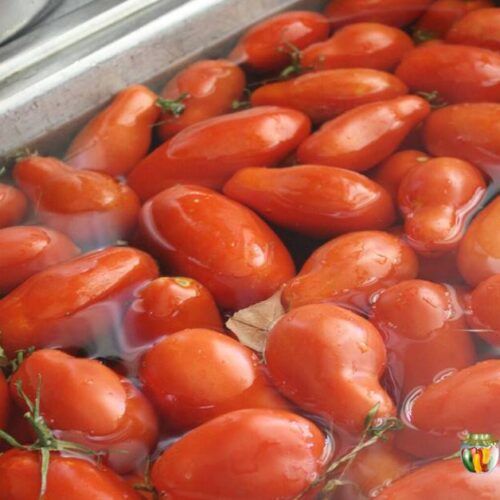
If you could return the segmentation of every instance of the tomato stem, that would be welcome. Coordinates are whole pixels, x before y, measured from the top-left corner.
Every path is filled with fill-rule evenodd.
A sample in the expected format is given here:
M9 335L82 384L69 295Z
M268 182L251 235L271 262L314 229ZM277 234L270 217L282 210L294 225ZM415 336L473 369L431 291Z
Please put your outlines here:
M433 109L438 109L447 106L448 104L441 96L438 91L434 90L434 91L427 92L423 91L419 91L415 92L415 94L427 100Z
M282 70L279 76L280 79L285 79L298 75L302 74L305 70L301 63L301 51L293 43L285 42L284 46L278 47L277 50L279 52L285 53L289 55L291 60L290 65Z
M438 36L436 33L424 30L415 30L413 34L413 39L417 45L418 44L425 43L425 42L433 40L438 38Z
M181 93L178 98L172 100L159 97L156 102L156 105L161 108L164 112L172 114L176 118L180 116L184 111L187 105L182 101L191 96L187 93Z
M133 485L134 489L140 491L144 491L150 493L153 499L154 500L159 500L160 496L157 490L154 486L151 481L150 471L151 465L151 461L148 459L146 462L143 476L144 476L144 483L137 483Z

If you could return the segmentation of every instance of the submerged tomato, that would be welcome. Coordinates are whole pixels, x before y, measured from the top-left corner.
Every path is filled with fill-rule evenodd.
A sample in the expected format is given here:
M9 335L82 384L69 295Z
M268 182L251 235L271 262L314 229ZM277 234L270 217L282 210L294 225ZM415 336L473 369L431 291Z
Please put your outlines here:
M252 168L243 169L236 173L224 186L224 193L234 199L245 204L275 224L313 237L326 238L349 231L387 228L394 220L394 207L388 194L378 185L359 173L327 166L306 165L280 169Z
M307 163L323 165L330 165L357 171L367 170L386 158L394 152L411 130L429 114L431 106L423 99L416 96L404 96L389 100L367 104L357 107L326 123L316 132L304 141L298 149L297 156L300 163Z
M171 80L167 84L161 92L161 98L168 100L170 102L160 101L160 107L165 108L165 112L161 114L158 130L159 135L162 140L166 140L190 125L206 119L227 113L231 111L233 101L241 99L245 86L245 76L242 70L231 61L222 60L204 60L198 61L189 66L179 73ZM172 111L172 102L181 99L185 107L179 115Z
M327 39L330 29L328 21L325 17L318 13L306 11L291 11L269 18L250 29L240 40L228 57L237 64L243 64L251 70L263 73L279 71L285 67L291 62L290 55L291 45L300 50L314 43Z
M294 498L321 473L329 456L325 438L313 423L295 414L281 410L249 409L229 413L204 424L185 435L164 451L152 468L152 482L159 492L179 500L187 500L197 496L201 492L209 498L243 498L247 500L273 500L279 498Z
M146 254L136 249L124 247L111 247L106 249L92 252L63 263L55 265L32 276L17 288L0 301L0 342L9 357L13 356L16 350L28 348L32 346L37 348L50 346L81 347L96 338L113 330L125 305L131 297L134 290L146 281L157 277L158 271L155 262Z
M404 54L413 48L413 42L407 34L396 28L376 23L357 23L340 29L328 40L312 45L303 51L301 55L301 62L304 68L318 70L349 68L370 68L380 70L391 70L400 62Z
M295 150L298 146L310 133L310 121L304 114L291 109L264 106L206 120L187 128L159 147L143 160L133 169L128 178L129 185L135 190L143 201L165 189L180 183L193 183L217 189L222 187L225 181L240 168L257 165L270 166L277 164Z
M0 228L2 228L15 225L21 222L25 215L27 210L27 199L21 191L12 186L6 184L0 183Z
M146 155L150 147L152 134L152 127L160 115L160 111L156 105L157 95L147 88L141 85L133 85L120 92L106 108L98 114L79 132L70 145L65 157L66 163L77 168L100 171L113 176L124 175Z
M40 222L66 234L77 243L86 246L98 246L111 243L117 240L126 238L134 228L140 207L137 197L131 189L104 173L73 169L55 158L32 156L17 163L13 173L15 180L34 204L36 217Z
M256 215L246 207L207 188L194 186L178 185L162 192L143 206L140 221L139 242L158 258L165 267L178 274L193 277L209 289L220 307L231 310L236 310L268 298L284 283L294 275L294 265L286 248L269 227Z

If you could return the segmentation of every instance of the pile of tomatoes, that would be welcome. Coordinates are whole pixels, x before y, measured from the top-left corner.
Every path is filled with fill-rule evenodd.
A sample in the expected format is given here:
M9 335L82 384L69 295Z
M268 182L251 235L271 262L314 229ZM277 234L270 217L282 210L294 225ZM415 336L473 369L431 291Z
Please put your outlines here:
M237 499L273 500L317 498L404 500L500 498L500 467L485 475L468 472L456 454L466 433L500 434L500 195L500 10L489 0L331 0L322 13L303 11L281 13L249 29L226 59L196 61L174 77L158 95L140 84L125 89L75 136L62 159L32 153L17 159L0 184L0 439L0 500Z

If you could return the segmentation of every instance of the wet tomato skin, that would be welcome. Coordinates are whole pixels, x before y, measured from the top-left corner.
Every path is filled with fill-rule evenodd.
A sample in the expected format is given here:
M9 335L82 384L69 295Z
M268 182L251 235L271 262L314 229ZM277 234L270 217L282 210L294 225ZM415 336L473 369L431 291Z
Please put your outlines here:
M105 466L95 464L84 459L65 457L53 452L49 462L46 492L44 496L44 500L58 500L64 498L70 500L87 500L91 498L98 498L104 500L137 500L141 498L130 485ZM41 464L41 453L13 449L0 456L0 491L2 491L2 500L38 500L41 486L40 470Z
M8 422L9 417L10 403L10 399L8 387L4 374L0 370L0 430L5 430Z
M179 183L191 183L219 189L232 174L241 168L254 165L271 166L277 164L293 152L310 133L310 121L306 115L295 110L269 106L263 106L209 119L190 126L156 149L133 169L128 178L128 182L143 201L165 189Z
M453 25L446 35L446 41L449 43L455 43L463 45L470 45L498 51L500 50L500 12L498 8L485 8L477 10L471 11L460 20Z
M248 168L240 170L226 183L223 190L226 195L250 207L265 218L278 225L313 237L326 238L342 233L357 230L382 229L391 225L394 220L394 207L388 194L374 182L359 173L333 167L314 165L305 165L293 167L276 169L258 168Z
M251 96L252 106L271 105L290 107L298 110L309 116L313 123L322 123L360 105L372 102L394 98L407 94L407 88L403 83L391 74L375 70L360 68L338 69L312 72L287 81L272 83L261 86Z
M250 29L241 39L229 55L229 59L238 64L242 64L253 71L260 73L266 73L278 71L286 67L291 61L289 53L290 44L301 50L314 43L324 40L328 37L330 29L328 21L325 17L318 13L306 11L291 11L269 18Z
M142 345L150 343L164 335L173 333L188 328L207 328L222 331L223 327L221 317L213 297L206 287L192 278L178 277L161 277L152 281L136 292L136 298L129 308L124 319L123 334L128 345Z
M380 291L401 281L415 278L418 272L418 262L414 251L397 236L379 231L362 231L347 234L333 239L319 248L310 256L297 276L286 284L283 290L282 301L285 307L290 309L304 305L325 302L332 302L348 308L365 312L369 310L372 296Z
M375 404L381 404L377 416L389 416L395 413L394 403L378 382L385 368L386 354L384 343L378 331L366 320L351 312L331 304L313 304L294 309L283 316L270 330L266 345L265 356L271 379L282 393L306 411L318 414L340 428L352 433L362 432L366 415Z
M297 152L297 157L300 163L327 165L358 171L363 171L375 166L393 153L413 128L429 114L431 106L423 99L416 96L404 96L389 100L362 105L326 123L322 127L303 142Z
M65 157L67 164L77 168L98 171L114 176L124 175L140 161L147 153L151 143L152 127L160 115L160 110L156 105L157 95L147 88L141 85L133 85L121 91L109 105L92 119L77 135L70 145Z
M208 288L221 308L235 310L268 298L295 273L293 262L285 246L268 226L248 208L208 188L185 185L179 185L163 191L144 205L140 217L138 243L156 256L165 267L176 274L190 276Z
M160 341L146 353L142 360L139 375L146 392L155 403L168 428L177 430L192 428L225 413L246 408L287 408L287 404L270 384L255 353L235 340L217 331L201 329L188 329L172 334Z
M16 225L22 221L26 213L28 205L26 197L21 191L14 187L6 184L0 183L0 228Z
M186 95L182 102L186 107L179 116L175 116L170 112L163 112L160 118L160 124L158 128L159 137L164 141L170 138L187 127L203 120L227 113L231 111L233 101L241 99L245 85L245 76L242 70L232 62L225 60L202 60L194 63L186 68L169 81L160 94L163 99L176 100L182 95Z
M116 316L132 295L134 290L145 282L159 276L156 264L150 256L136 249L124 247L110 247L103 250L92 252L63 263L55 265L32 276L4 298L0 300L0 328L2 345L9 357L13 356L16 350L33 346L37 348L50 346L77 347L83 346L97 336L108 333L116 323Z
M278 498L293 498L320 474L325 464L325 439L320 430L311 422L295 414L281 410L249 409L229 413L204 424L186 434L165 451L154 464L151 472L152 482L160 493L168 494L179 500L188 500L202 490L205 495L215 498L244 498L250 500L272 500Z
M405 53L412 49L414 45L410 37L399 29L376 23L356 23L340 29L328 40L311 45L302 52L301 59L302 66L306 69L321 70L349 68L368 68L385 71L391 70L397 66Z
M84 170L77 170L54 158L47 157L31 156L17 163L13 171L14 179L35 205L35 215L40 222L66 234L80 246L101 246L127 237L135 225L140 206L138 198L132 190L106 174Z

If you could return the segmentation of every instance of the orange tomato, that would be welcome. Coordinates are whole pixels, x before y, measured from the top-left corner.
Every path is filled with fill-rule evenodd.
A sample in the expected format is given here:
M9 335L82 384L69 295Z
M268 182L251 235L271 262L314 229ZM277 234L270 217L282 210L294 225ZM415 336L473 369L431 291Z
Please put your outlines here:
M20 223L26 214L27 208L27 200L23 193L14 187L6 184L0 183L0 228L11 226Z

